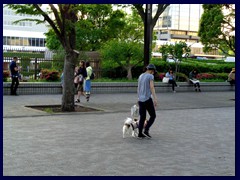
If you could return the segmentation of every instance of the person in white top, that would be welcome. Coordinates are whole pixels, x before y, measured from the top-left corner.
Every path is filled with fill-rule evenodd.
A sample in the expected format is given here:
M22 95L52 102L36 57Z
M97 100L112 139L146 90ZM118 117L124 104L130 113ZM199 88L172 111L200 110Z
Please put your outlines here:
M93 70L91 66L90 67L90 62L86 62L86 66L87 76L85 80L85 89L86 99L88 102L90 98L91 86L91 81L90 77L93 72Z

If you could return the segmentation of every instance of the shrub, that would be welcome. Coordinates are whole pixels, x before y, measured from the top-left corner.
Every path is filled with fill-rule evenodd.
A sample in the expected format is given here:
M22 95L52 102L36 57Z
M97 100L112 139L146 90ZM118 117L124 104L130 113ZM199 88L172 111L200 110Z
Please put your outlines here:
M40 62L39 65L39 69L51 69L52 67L52 62L46 62L48 61L44 62Z
M5 70L3 72L3 82L6 82L8 77L10 76L10 72Z
M200 80L203 79L213 79L216 77L212 74L208 73L199 73L197 78Z
M216 79L220 79L224 80L224 81L228 79L228 73L213 73L216 78Z
M221 79L225 81L225 79L226 81L228 77L228 73L199 73L198 76L199 79L211 80L212 79Z
M40 78L41 79L46 79L48 81L58 81L60 77L59 72L55 70L42 69L41 71Z
M176 73L177 79L177 81L181 82L185 82L188 81L188 77L183 73Z
M31 59L28 57L21 57L21 62L22 70L23 70L27 71L28 69L31 65Z
M158 74L159 80L163 81L162 80L164 76L165 78L165 73L160 73Z

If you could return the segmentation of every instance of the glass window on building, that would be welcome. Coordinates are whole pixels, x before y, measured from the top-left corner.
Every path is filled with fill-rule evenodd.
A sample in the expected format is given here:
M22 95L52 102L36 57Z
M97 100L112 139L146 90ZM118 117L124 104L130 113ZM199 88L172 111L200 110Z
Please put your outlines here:
M189 30L189 13L190 11L189 6L190 8L189 4L180 4L180 10L181 8L180 16L179 29L184 30Z
M44 47L44 39L42 38L40 38L40 47Z
M188 32L188 35L194 36L198 36L198 33L196 32Z
M23 40L23 46L29 46L29 43L28 38L24 37Z
M190 4L190 12L189 16L190 18L190 22L191 22L189 30L192 31L198 31L199 25L199 21L198 21L200 18L201 6L198 4Z
M10 43L11 40L9 36L7 36L6 39L7 44L5 45L11 45L11 41Z
M32 38L28 38L28 45L31 46L32 46Z
M7 45L7 37L3 36L3 45Z
M39 47L40 45L39 40L40 42L40 38L35 38L36 42L36 46Z
M36 46L36 38L31 38L32 40L32 46Z
M20 38L19 37L15 37L15 44L16 46L20 46L21 45L20 42Z
M20 39L20 46L23 46L23 37L18 38Z
M15 45L15 37L10 37L10 45Z

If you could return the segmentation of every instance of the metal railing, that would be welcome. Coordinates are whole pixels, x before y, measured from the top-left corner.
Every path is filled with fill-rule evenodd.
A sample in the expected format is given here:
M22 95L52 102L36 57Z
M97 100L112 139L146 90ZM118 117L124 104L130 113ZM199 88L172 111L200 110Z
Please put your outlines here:
M20 67L20 71L21 75L25 78L26 77L31 79L35 79L39 78L39 73L40 73L42 69L54 69L60 72L61 72L64 66L64 52L62 51L57 51L57 52L37 50L32 51L28 51L20 49L13 49L9 50L3 50L3 70L5 71L9 70L9 66L14 56L18 57L17 65ZM84 59L88 60L93 68L96 75L96 78L101 76L100 65L100 60L98 54L95 52L82 52L82 56L80 56L79 60L80 62L80 59Z

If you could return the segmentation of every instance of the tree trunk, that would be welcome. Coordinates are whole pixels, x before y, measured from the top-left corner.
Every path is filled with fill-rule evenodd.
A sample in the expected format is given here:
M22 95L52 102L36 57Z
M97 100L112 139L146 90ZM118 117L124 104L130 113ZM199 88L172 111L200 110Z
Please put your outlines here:
M64 68L64 83L62 99L62 111L74 111L74 96L75 92L74 81L74 70L75 66L74 62L76 58L76 53L72 51L69 51L65 57Z
M133 67L129 66L127 68L127 76L128 80L132 80L132 71L131 73L132 68Z

